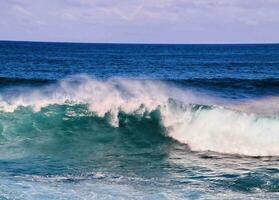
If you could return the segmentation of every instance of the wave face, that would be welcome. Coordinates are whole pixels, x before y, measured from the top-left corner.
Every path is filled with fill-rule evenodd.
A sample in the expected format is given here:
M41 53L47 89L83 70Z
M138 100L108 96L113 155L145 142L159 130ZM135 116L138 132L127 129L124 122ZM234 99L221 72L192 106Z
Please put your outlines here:
M24 141L29 137L22 135L22 128L31 127L32 131L35 127L33 118L27 119L21 122L21 127L17 127L16 123L9 123L9 120L14 121L19 117L18 114L22 112L27 113L26 115L37 115L31 113L40 113L45 117L52 116L59 116L58 111L68 106L75 109L66 110L65 117L65 122L69 117L77 120L84 116L95 119L105 120L109 125L105 125L120 130L124 123L129 122L129 127L134 130L141 130L142 128L155 126L158 130L152 131L162 136L171 138L179 142L187 145L193 151L212 151L220 153L245 155L252 156L279 156L279 149L278 145L279 141L279 116L275 106L268 114L264 112L259 112L255 102L245 102L241 105L238 105L188 90L179 88L164 82L147 80L136 80L115 78L106 80L99 80L90 78L86 76L77 76L46 86L38 88L25 88L17 92L17 94L2 94L0 102L1 114L1 121L2 137L11 139L10 132L15 134ZM148 123L138 124L135 120L135 124L128 121L127 115L140 121L149 120L153 121ZM45 118L45 123L54 123L56 118ZM145 134L145 140L149 141L152 134ZM265 101L265 103L276 101L276 97ZM80 112L79 106L83 106L82 112ZM48 112L41 112L45 109L50 109ZM79 129L83 130L82 126L76 125ZM44 125L41 122L38 130ZM54 110L49 106L56 106ZM37 131L39 136L42 131ZM122 115L126 116L124 121ZM98 122L92 120L93 124ZM263 100L258 100L258 102L263 102ZM13 119L8 118L13 115Z

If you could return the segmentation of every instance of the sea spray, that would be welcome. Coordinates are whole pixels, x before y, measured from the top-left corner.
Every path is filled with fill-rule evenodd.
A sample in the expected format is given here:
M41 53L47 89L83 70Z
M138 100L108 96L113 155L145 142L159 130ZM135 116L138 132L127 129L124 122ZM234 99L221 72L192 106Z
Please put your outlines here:
M276 114L269 116L263 115L259 113L255 114L251 109L243 110L243 106L239 106L239 112L236 105L233 106L224 101L176 87L160 81L123 79L117 78L105 80L99 80L84 76L76 76L51 85L30 90L23 90L15 96L8 96L2 95L0 105L3 115L7 112L14 112L22 107L29 107L33 110L29 112L38 112L43 108L53 105L86 105L86 109L95 116L108 119L111 126L116 128L119 127L119 117L121 112L129 115L135 115L143 118L150 117L150 113L155 111L159 112L157 120L166 131L166 135L182 143L186 144L194 151L213 151L222 153L248 155L251 156L279 156L279 120Z

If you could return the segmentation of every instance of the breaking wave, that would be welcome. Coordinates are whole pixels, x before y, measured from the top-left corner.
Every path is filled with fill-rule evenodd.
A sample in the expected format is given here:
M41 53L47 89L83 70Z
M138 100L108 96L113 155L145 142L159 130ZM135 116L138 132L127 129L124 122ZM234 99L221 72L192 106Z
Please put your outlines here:
M3 93L0 98L1 118L1 136L7 138L12 125L16 127L17 123L9 123L5 120L5 116L12 113L16 115L23 109L30 108L28 112L36 113L52 105L59 106L72 106L77 110L72 110L66 114L74 118L83 116L96 117L107 120L110 126L115 129L119 129L121 124L125 122L122 115L132 116L143 120L152 118L152 122L160 125L155 127L163 135L185 144L193 151L213 151L221 153L246 155L251 156L279 156L279 115L276 97L252 102L245 102L241 104L235 104L211 97L211 96L176 87L172 84L164 82L148 80L138 80L114 78L103 80L93 79L86 76L77 76L37 88L23 88L13 93ZM81 113L78 109L77 105L84 105L86 108ZM129 124L129 126L135 126L133 130L140 129L139 124ZM268 112L261 105L269 105ZM60 109L55 109L51 112L58 112ZM142 123L141 126L145 126L149 123ZM148 140L150 136L147 134L145 139ZM16 129L20 134L21 129ZM45 115L51 115L48 111ZM29 120L23 123L30 123ZM83 127L76 125L81 129Z

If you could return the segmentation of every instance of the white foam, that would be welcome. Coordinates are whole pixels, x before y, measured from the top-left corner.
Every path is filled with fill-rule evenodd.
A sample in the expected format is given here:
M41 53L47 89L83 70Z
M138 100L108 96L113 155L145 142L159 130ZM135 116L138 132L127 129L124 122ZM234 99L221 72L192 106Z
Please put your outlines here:
M144 80L113 79L105 80L96 80L85 76L81 76L59 82L59 84L29 91L23 91L15 97L8 97L2 96L0 99L0 106L3 111L8 112L12 112L19 106L31 106L35 112L50 104L79 103L87 104L89 109L102 117L107 113L111 113L112 118L111 122L113 126L118 126L118 112L121 111L128 113L136 113L140 114L146 111L151 111L157 109L161 111L162 119L162 123L168 131L169 136L178 141L189 145L192 150L201 151L206 151L208 150L223 153L241 154L255 156L279 156L279 121L277 115L273 113L271 117L266 117L253 113L253 109L257 110L257 104L255 103L246 110L243 106L239 106L234 105L234 109L238 108L244 112L239 112L225 108L226 104L222 103L223 107L219 106L210 107L209 109L204 109L193 110L189 104L213 104L217 102L205 95L199 95L190 91L182 90L158 81ZM176 103L169 101L171 98L177 99ZM273 103L278 101L273 97ZM229 104L228 107L233 108Z
M169 134L171 137L183 143L188 144L191 149L197 151L206 151L208 150L223 153L238 154L254 156L279 156L279 119L276 117L261 117L254 114L249 114L226 109L221 107L216 107L208 110L206 109L200 109L194 112L189 109L187 111L179 112L175 114L177 120L174 120L167 115L163 118L165 126L170 128Z

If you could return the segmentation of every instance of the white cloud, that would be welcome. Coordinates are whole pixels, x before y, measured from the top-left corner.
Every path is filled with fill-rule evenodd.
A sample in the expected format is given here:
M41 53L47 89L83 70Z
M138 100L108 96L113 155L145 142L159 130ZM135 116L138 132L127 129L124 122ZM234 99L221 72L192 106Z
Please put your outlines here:
M16 10L14 11L21 15L31 17L32 15L32 13L23 7L19 5L14 5L13 4L12 9Z
M133 38L131 34L135 35L136 40L156 40L160 37L166 38L170 37L191 40L191 38L198 38L211 40L215 40L216 36L211 34L220 34L220 38L232 37L236 34L229 36L224 34L225 31L238 31L238 33L243 33L243 39L252 34L252 28L259 30L266 29L266 35L272 35L271 38L275 38L275 33L279 33L279 15L277 14L279 9L279 0L130 0L58 0L31 0L27 1L9 0L0 0L0 18L7 30L16 30L21 26L23 33L27 28L38 29L33 35L44 35L44 33L38 31L53 32L60 37L66 37L74 40L82 31L86 36L86 40L94 40L104 34L110 40L114 41L123 40L123 38ZM0 39L5 36L0 31ZM250 26L251 32L248 35ZM219 28L223 26L225 30Z

